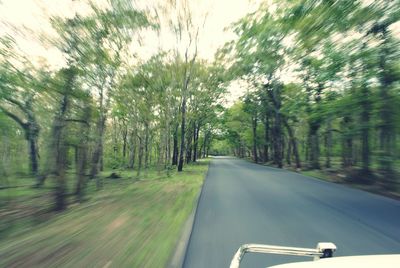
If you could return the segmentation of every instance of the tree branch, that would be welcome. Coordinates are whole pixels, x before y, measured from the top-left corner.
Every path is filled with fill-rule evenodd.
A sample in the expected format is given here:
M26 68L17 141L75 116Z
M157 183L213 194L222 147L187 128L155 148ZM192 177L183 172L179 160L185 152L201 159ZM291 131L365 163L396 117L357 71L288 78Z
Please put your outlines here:
M20 102L14 99L8 97L4 97L5 100L17 106L18 106L18 108L22 110L25 114L28 114L28 111L24 105Z
M1 111L6 115L12 119L16 122L25 130L29 127L28 126L26 123L24 123L22 119L5 109L4 107L0 106L0 111Z

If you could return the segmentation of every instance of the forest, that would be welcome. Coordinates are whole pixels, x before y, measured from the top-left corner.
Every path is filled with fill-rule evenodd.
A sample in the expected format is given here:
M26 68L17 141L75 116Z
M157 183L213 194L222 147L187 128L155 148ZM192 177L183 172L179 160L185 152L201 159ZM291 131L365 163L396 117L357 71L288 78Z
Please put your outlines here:
M10 34L1 36L0 98L1 160L0 175L4 185L8 185L7 177L11 174L32 176L34 187L41 187L48 182L54 184L54 209L63 210L66 206L67 185L73 180L72 194L79 200L83 198L87 181L94 180L98 190L102 187L101 177L97 175L105 169L127 169L139 176L154 167L160 172L167 172L172 169L183 170L185 164L207 156L212 139L212 132L218 111L223 108L218 101L224 92L222 84L221 67L197 58L197 47L199 26L193 23L190 11L181 6L167 3L163 7L165 14L176 12L179 16L174 20L170 20L172 32L176 38L176 49L158 52L146 61L135 60L135 52L132 46L140 46L140 31L160 31L160 21L151 12L136 8L128 1L108 1L109 6L105 8L90 1L89 15L76 14L70 18L52 17L51 24L58 35L45 37L45 43L55 46L64 56L64 67L54 71L43 60L37 68L19 50L18 45ZM183 54L178 50L184 47Z
M242 98L224 111L221 120L223 126L213 147L213 152L217 154L232 154L236 156L250 158L257 163L268 163L281 168L285 166L300 170L322 170L336 174L341 173L351 182L365 184L377 184L386 191L398 191L400 164L399 138L400 130L400 68L399 31L400 5L395 1L293 1L297 3L277 2L261 5L260 9L237 22L233 27L239 39L228 43L219 51L218 59L228 64L230 79L240 79L248 88Z
M97 189L102 185L97 173L105 169L130 169L138 175L152 167L164 172L175 168L180 172L184 165L212 153L249 157L255 162L268 163L281 167L288 165L296 168L344 170L352 179L365 183L380 181L389 189L397 185L400 153L398 149L400 125L399 4L395 1L378 1L368 4L364 1L281 1L261 3L259 9L231 26L237 37L218 50L213 63L197 58L198 33L201 25L196 25L189 10L173 4L163 5L164 14L176 12L178 17L170 22L176 41L175 49L159 52L145 61L135 62L132 46L140 43L139 31L160 31L160 21L150 13L133 7L128 1L110 1L108 9L90 3L90 16L75 14L72 18L51 17L51 25L57 33L56 37L46 37L44 42L57 47L63 54L65 62L62 68L53 71L43 60L38 67L19 51L18 45L10 34L1 36L1 90L0 94L1 176L6 184L8 174L30 175L36 180L31 183L40 188L48 179L55 183L56 209L64 209L68 173L72 168L75 178L74 195L83 198L86 180L96 180ZM224 104L228 86L233 81L240 81L244 95L230 107Z
M213 59L201 58L201 38L207 15L196 16L190 0L157 1L150 9L144 1L119 0L87 1L73 1L75 12L49 16L47 20L51 29L39 32L2 23L8 30L0 33L0 235L9 240L16 232L24 234L36 229L39 237L58 238L46 224L81 226L88 238L81 238L101 257L118 244L108 243L109 249L99 247L96 238L100 235L112 240L110 230L122 226L139 236L148 251L157 246L164 255L159 259L149 257L138 247L138 257L119 250L121 266L129 267L163 267L184 221L189 215L207 170L210 155L244 158L255 163L301 172L306 171L333 176L358 185L374 185L380 193L400 193L400 2L395 0L274 0L256 1L258 8L227 27L235 36L218 49ZM19 258L33 259L31 265L41 265L47 260L28 257L40 247L39 253L52 252L48 244L32 238L31 246L20 251L26 241L20 236L17 244L0 239L0 250L9 252L7 259L0 260L0 266L18 267ZM18 41L21 35L40 43L44 49L61 56L55 65L50 58L31 59ZM65 228L72 234L57 244L62 250L70 248L69 239L76 236L72 228ZM158 48L148 57L139 57L147 48L148 41ZM81 266L93 263L89 253L84 259L70 257ZM138 230L123 224L136 221ZM96 263L104 267L108 264L99 258ZM231 97L239 92L241 96L237 100ZM98 225L92 230L89 226L98 221ZM169 38L161 38L167 30ZM155 240L146 239L154 234Z

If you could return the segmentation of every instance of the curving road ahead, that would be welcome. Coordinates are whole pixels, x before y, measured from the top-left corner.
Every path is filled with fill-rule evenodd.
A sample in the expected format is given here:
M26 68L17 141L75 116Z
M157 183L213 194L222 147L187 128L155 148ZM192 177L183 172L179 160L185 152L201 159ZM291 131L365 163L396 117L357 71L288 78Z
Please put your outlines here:
M334 242L339 247L335 256L392 253L400 253L400 201L394 200L343 186L322 181L291 172L262 166L231 158L215 158L211 163L200 200L183 267L188 268L222 268L229 267L231 258L240 245L246 243L258 243L288 246L313 247L320 241ZM246 254L240 267L256 268L293 261L310 260L297 257L256 254Z

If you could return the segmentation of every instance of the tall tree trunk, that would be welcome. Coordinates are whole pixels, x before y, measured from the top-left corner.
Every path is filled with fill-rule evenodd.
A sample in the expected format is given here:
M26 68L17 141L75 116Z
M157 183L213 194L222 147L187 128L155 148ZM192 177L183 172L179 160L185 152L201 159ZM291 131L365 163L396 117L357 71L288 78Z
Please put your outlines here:
M269 160L269 142L270 144L269 135L270 128L269 125L269 116L266 114L264 122L264 128L265 126L264 133L264 152L263 150L264 156L264 162L268 162Z
M161 133L160 138L160 142L157 142L156 145L156 153L157 165L157 169L158 175L160 175L163 168L163 158L164 154L163 150L164 146L162 146L164 139L163 135Z
M255 163L258 163L257 146L257 115L253 115L252 120L252 125L253 143L253 159Z
M128 168L133 170L135 162L136 148L136 139L134 131L131 131L129 141L129 159Z
M93 153L91 166L90 179L96 178L96 188L99 189L102 187L102 184L100 176L97 176L99 172L103 169L103 144L105 125L106 120L106 116L104 108L104 93L102 88L100 91L100 116L97 122L97 127L94 152Z
M165 150L165 158L164 168L168 169L171 167L169 167L171 159L171 139L170 130L170 126L168 123L168 125L165 137L166 137Z
M112 169L116 169L121 166L120 165L119 144L120 146L118 131L118 127L117 120L114 116L112 119L112 136L113 154L113 162Z
M29 120L28 126L26 131L27 133L28 144L29 144L30 171L33 176L37 177L39 169L38 158L39 154L38 143L39 131L39 127L36 121L32 116Z
M201 158L205 158L205 147L206 139L206 135L205 133L203 140L203 141L200 148L202 149L200 149L201 151Z
M39 171L38 152L39 150L37 144L38 144L37 140L38 138L36 135L32 137L29 137L29 153L30 165L30 169L32 176L37 176Z
M190 133L190 130L187 134L187 138L186 155L186 163L190 163L190 162L192 159L192 154L193 138L195 130L196 129L192 129ZM193 128L195 128L195 124L194 123L192 124Z
M147 170L149 167L149 126L147 122L145 124L145 142L144 146L145 154L145 169Z
M77 147L77 160L76 164L77 182L75 194L80 202L83 200L85 188L86 188L86 179L87 157L88 152L89 130L89 123L91 111L90 105L86 104L84 111L83 121L87 123L82 123L80 134L80 138L79 143Z
M123 152L122 150L123 162L125 168L126 166L125 167L126 164L126 157L127 147L127 143L128 131L127 126L124 122L123 127L122 135L123 141Z
M185 141L186 121L186 92L184 92L183 96L181 112L181 140L179 157L178 168L178 172L181 172L183 169L184 158L185 146Z
M194 146L193 158L193 162L196 162L197 158L198 150L198 144L200 128L200 123L198 123L196 128L196 124L195 123L194 138L194 143L193 148Z
M200 146L199 152L198 156L199 154L199 158L204 158L204 153L205 149L204 145L205 146L206 137L206 133L204 133L204 138L203 136L202 142Z
M309 124L309 135L310 147L309 152L310 160L309 158L310 163L310 167L313 169L320 169L319 157L320 155L319 140L318 133L320 128L320 124L317 120L312 120Z
M209 137L207 136L209 136L209 132L207 130L204 135L203 143L201 147L202 149L202 158L205 158L206 156L206 148L208 141Z
M195 43L195 50L193 56L189 62L189 47L186 48L185 55L185 66L183 78L182 90L182 94L181 117L181 138L179 158L178 166L177 169L180 173L183 169L184 160L185 144L186 119L186 110L187 100L189 92L188 93L189 84L191 79L193 68L197 55L197 46L198 30L194 41ZM190 44L192 41L191 36L190 38Z
M68 104L68 98L69 97L65 96L62 104L65 108L61 108L61 112L56 118L54 124L52 137L53 136L54 141L55 161L55 177L56 181L55 194L55 210L61 210L65 209L66 205L65 199L66 193L66 177L67 147L65 143L65 135L64 131L65 125L65 121L64 114L65 116L65 111Z
M176 124L174 133L173 134L173 147L172 162L172 166L177 165L178 161L178 124Z
M284 119L283 122L288 133L291 146L291 151L293 152L295 159L296 164L296 168L301 168L301 163L298 148L296 137L294 135L293 130L290 126L287 120L288 119Z
M287 148L286 157L286 161L289 166L291 166L291 153L292 149L291 142L288 140L291 138L288 138L287 141Z
M151 165L152 165L153 161L154 154L153 153L154 149L153 148L153 140L152 140L153 138L151 133L149 133L148 151L148 168L146 169L146 173Z
M59 110L55 116L53 125L52 130L52 144L53 154L52 156L55 162L54 165L54 171L56 183L55 190L55 210L61 210L65 209L66 205L65 199L66 195L66 178L67 156L67 145L65 139L66 115L69 105L69 100L70 96L73 86L75 78L75 73L73 69L70 68L66 70L65 69L66 81L62 98Z
M140 136L138 137L139 141L139 147L138 158L138 162L137 177L139 177L141 173L142 165L143 155L143 151L144 151L142 138Z

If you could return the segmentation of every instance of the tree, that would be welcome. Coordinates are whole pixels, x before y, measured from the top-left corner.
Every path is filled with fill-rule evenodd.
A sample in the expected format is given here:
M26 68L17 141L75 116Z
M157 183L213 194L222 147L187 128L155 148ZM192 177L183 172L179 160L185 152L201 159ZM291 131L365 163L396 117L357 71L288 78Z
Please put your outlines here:
M1 60L0 75L0 86L1 92L0 107L0 111L18 124L24 132L26 140L28 144L28 148L30 164L30 171L33 176L38 176L39 168L39 155L38 140L40 128L34 108L34 102L36 97L42 91L46 81L44 77L48 74L44 72L35 74L33 69L25 60L26 70L19 70L11 61L23 61L24 59L11 50L15 45L14 41L8 38L2 38L1 43L6 49L0 51Z
M279 166L283 165L282 160L285 153L287 165L291 165L292 156L296 161L296 166L301 167L300 159L302 154L309 163L309 168L321 169L321 158L325 159L325 168L334 169L340 168L335 160L342 155L342 167L350 179L365 183L373 182L374 174L387 178L382 180L388 189L394 185L393 161L398 111L394 108L398 100L394 93L398 79L397 53L398 39L394 34L394 26L400 19L398 3L394 1L385 4L383 0L368 4L363 1L345 1L340 4L334 1L273 1L261 5L258 11L248 15L232 26L238 38L228 43L219 52L218 58L229 67L230 79L245 81L249 90L258 96L260 104L247 98L243 103L238 103L228 111L236 111L240 105L254 106L262 115L264 135L263 153L266 162L272 148L273 162ZM243 136L236 129L228 112L224 119L225 128L224 135L234 149L236 155L245 156L241 148L248 150L248 143L243 143ZM251 132L255 138L257 134L250 118L241 118L246 121L242 133ZM252 155L259 154L257 139L252 139ZM287 81L288 73L296 79L296 85ZM380 169L371 171L373 164L379 162ZM380 142L373 142L374 138Z

